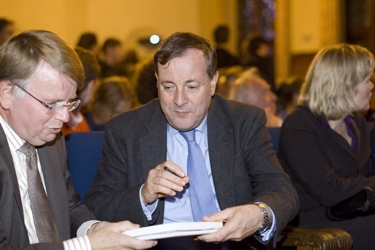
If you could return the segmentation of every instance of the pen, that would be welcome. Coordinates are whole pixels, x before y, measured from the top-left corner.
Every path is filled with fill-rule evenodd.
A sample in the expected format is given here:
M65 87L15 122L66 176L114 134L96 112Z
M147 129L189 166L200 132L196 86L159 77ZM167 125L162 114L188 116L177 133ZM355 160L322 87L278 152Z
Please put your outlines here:
M164 166L164 170L169 172L176 176L180 177L182 177L178 175L173 171L166 166ZM186 185L182 188L185 189L186 189Z

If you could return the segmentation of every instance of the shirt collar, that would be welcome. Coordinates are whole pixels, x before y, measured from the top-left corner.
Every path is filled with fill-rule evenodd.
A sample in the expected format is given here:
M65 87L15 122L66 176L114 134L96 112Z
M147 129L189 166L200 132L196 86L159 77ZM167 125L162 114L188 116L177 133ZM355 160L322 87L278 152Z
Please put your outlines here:
M205 117L198 127L194 128L196 130L202 133L202 134L206 134L207 136L207 114ZM180 131L174 128L168 123L167 126L167 133L170 134L174 135L180 132Z

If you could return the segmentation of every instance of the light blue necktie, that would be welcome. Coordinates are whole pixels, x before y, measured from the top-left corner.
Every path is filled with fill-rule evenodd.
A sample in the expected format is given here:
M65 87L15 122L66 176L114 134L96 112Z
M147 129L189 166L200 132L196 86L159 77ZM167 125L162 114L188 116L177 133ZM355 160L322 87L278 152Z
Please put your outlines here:
M195 140L195 130L184 132L180 132L183 137L184 137L188 144L187 174L190 178L189 191L192 210L194 221L201 221L202 216L205 215L207 216L213 213L217 212L213 191L211 186L202 152Z

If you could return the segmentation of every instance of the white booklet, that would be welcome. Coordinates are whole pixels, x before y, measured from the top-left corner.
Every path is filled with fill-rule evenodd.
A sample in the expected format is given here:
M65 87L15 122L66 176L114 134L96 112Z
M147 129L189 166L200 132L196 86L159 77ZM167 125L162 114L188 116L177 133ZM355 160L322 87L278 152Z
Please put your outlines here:
M223 226L223 222L177 222L173 223L163 224L133 229L122 232L124 234L144 240L151 240L183 236L196 236L215 232Z

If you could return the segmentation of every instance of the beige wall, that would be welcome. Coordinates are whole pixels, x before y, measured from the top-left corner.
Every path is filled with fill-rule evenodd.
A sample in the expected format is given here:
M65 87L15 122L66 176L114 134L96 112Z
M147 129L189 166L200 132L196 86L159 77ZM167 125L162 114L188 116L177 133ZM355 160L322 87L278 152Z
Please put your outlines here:
M275 26L276 37L275 41L276 65L276 77L286 78L292 74L296 74L304 77L306 71L310 63L312 58L318 50L325 46L343 42L343 25L342 18L343 0L338 0L276 0L277 12Z
M53 31L63 37L74 46L81 32L88 31L93 31L97 33L100 43L110 36L117 37L125 42L125 46L133 46L135 35L156 32L165 37L177 31L189 31L211 39L212 31L217 24L226 23L235 31L236 23L236 1L230 0L191 0L185 1L177 0L62 0L0 0L0 17L6 17L16 22L17 32L27 29L45 29ZM234 31L231 43L235 49L235 38L236 34Z
M0 0L0 16L7 17L15 21L18 32L27 29L47 29L56 32L74 46L81 32L88 31L96 32L101 42L111 35L124 41L125 48L132 47L135 43L134 36L156 32L165 37L177 31L189 31L205 37L212 40L212 32L216 25L224 23L229 25L232 32L230 44L230 50L236 54L237 28L238 16L237 1L232 0L105 0ZM276 76L286 77L291 74L291 57L295 55L312 54L319 50L323 46L341 41L340 29L342 29L338 18L340 11L340 0L276 0L278 13L276 17L279 21L275 24L276 32Z
M290 0L290 43L290 51L292 54L307 53L315 52L320 49L321 43L320 24L320 20L319 1L315 0Z

